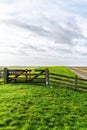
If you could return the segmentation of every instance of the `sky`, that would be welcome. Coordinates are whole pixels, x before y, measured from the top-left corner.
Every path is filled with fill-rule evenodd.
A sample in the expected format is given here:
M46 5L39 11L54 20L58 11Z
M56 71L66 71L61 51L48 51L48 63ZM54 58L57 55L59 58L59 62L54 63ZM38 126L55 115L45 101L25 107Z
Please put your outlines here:
M41 65L62 65L66 66L73 65L78 66L82 65L86 66L87 64L87 10L87 0L0 0L0 66L6 66L4 65L13 66L23 66Z

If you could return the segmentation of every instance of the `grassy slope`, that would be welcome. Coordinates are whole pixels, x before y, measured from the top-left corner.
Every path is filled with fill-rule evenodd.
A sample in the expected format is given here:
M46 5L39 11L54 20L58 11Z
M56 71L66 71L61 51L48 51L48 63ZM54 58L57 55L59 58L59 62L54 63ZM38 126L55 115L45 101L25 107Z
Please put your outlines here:
M68 67L62 66L64 67L60 66L56 66L52 67L48 67L50 72L58 74L71 76L75 76L76 75L67 68Z
M74 76L76 75L67 68L69 67L63 66L50 66L48 67L40 67L43 69L48 68L51 73L59 74L64 75L70 76Z
M24 85L20 84L13 85L9 84L10 85L4 85L0 86L0 130L79 130L86 130L87 128L87 95L86 93L82 93L76 92L70 90L58 88L47 88L44 86L37 86L25 84Z
M25 84L19 84L11 85L13 84L10 84L6 85L0 85L0 130L79 130L86 130L87 128L87 94L85 93L81 93L70 90L65 89L60 87L54 88L48 88L44 86L40 86ZM66 68L67 67L49 67L50 71L56 73L67 75L70 75L74 76L75 75Z

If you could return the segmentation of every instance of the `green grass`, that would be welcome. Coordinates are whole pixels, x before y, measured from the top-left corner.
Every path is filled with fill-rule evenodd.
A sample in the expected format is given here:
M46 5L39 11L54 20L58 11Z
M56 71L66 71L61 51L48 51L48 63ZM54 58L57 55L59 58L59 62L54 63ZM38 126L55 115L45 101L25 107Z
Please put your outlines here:
M80 92L67 89L63 88L59 83L55 88L53 84L51 89L44 86L25 84L0 84L0 130L87 130L87 93L83 92ZM54 66L56 67L48 67L51 73L56 73L71 76L72 76L76 75L70 71L67 67L58 67Z
M52 67L48 67L50 72L63 75L71 76L75 76L76 75L67 68L68 67L62 66L56 66Z
M26 84L22 85L23 84L19 84L11 85L13 84L9 84L7 85L1 85L0 88L0 130L86 130L87 128L87 94L85 93L81 93L70 90L69 90L62 88L48 88L44 86L38 86Z
M40 69L44 69L48 68L51 73L54 73L64 75L71 76L75 76L75 73L71 72L68 67L64 66L50 66L46 67L41 67L38 69L42 68Z

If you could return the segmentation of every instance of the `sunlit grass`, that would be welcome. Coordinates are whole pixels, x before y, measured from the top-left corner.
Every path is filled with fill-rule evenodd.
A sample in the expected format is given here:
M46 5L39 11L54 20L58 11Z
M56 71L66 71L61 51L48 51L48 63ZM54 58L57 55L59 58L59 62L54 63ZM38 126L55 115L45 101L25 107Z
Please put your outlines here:
M55 87L52 84L52 88L50 88L46 87L43 83L43 86L28 84L24 83L26 84L0 84L0 130L86 130L87 128L87 93L80 92L62 88L59 84ZM71 76L72 76L76 75L70 71L67 67L58 67L54 66L56 67L48 67L51 73L56 73Z
M81 93L65 89L61 88L48 88L44 86L38 86L26 84L22 85L23 84L19 84L11 85L13 84L9 84L7 85L1 85L0 88L0 130L45 130L70 130L77 129L82 130L82 129L86 130L87 128L87 94L85 93Z
M75 76L75 73L71 72L68 67L64 66L49 66L45 67L40 67L38 68L44 69L48 68L49 70L49 72L63 75L71 76Z
M50 72L63 75L71 76L75 76L75 74L68 69L70 68L63 66L56 66L52 67L48 67Z

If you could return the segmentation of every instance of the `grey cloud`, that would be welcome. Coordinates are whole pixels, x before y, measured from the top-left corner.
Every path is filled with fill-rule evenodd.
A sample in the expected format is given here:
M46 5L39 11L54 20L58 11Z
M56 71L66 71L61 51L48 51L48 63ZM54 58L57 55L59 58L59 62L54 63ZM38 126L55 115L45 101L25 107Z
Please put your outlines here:
M87 53L85 52L73 51L76 53L80 55L81 56L87 56Z
M0 2L9 4L14 2L14 0L0 0Z
M80 38L84 38L84 36L82 34L80 27L79 27L75 18L76 17L69 17L68 19L63 22L61 20L61 24L62 22L65 26L65 28L57 22L52 20L53 19L48 19L48 21L52 26L53 31L51 32L51 36L54 40L56 43L62 43L73 44L72 40L75 38L76 39Z
M46 36L51 32L47 31L41 27L40 26L30 25L23 22L12 20L8 21L10 20L6 21L3 22L6 22L8 24L12 24L25 29L29 30L38 34L39 35L44 36Z
M87 56L87 53L83 52L85 53L79 53L83 56Z
M12 48L16 49L18 47L15 45L9 45L10 48Z
M73 46L75 46L76 43L73 42L73 39L85 39L85 38L82 33L80 27L79 27L77 22L75 18L76 17L69 17L65 22L64 24L64 22L62 23L66 26L64 27L55 21L51 19L46 18L44 19L48 24L49 26L50 24L50 30L43 29L45 28L42 26L30 25L23 22L13 20L9 21L6 21L6 23L10 24L15 25L21 28L26 29L35 33L40 36L46 37L47 38L51 40L56 44L60 43L61 44L65 44L63 45L67 44L71 47L72 47L70 50L64 49L61 48L61 52L69 53L73 53L71 52L75 50L73 50ZM34 44L35 45L25 44L24 44L20 50L23 49L23 54L25 51L26 50L30 49L34 51L38 51L38 52L40 51L45 53L46 51L46 50L40 47L38 47ZM56 48L58 49L53 48L51 48L57 51L58 50L60 49Z
M70 54L71 53L72 55L73 51L71 49L61 48L60 48L56 46L57 47L49 47L50 50L54 50L54 51L63 53Z
M28 54L25 50L21 49L19 49L18 53L19 55L28 56Z
M6 49L6 46L7 46L7 49L4 50L0 50L0 54L9 54L9 55L16 55L17 56L17 55L22 55L23 54L23 55L28 55L25 50L25 51L19 48L21 48L21 46L19 47L15 45L7 45L5 46ZM4 47L4 46L3 47Z
M10 21L6 22L17 26L31 31L39 35L47 38L55 42L56 43L62 43L71 44L69 45L73 44L72 40L74 39L83 38L84 40L84 37L81 32L80 27L78 25L76 20L74 19L76 18L71 17L64 23L66 27L65 29L61 24L60 26L57 22L50 20L52 19L45 19L51 27L49 31L40 26L26 24L26 23L18 21Z
M10 51L6 50L8 51L0 51L0 54L5 54L16 55L18 53Z
M22 43L22 48L21 46L20 51L21 49L27 51L25 50L29 51L28 50L39 52L41 52L45 53L46 51L46 50L36 46L35 45L27 44Z

